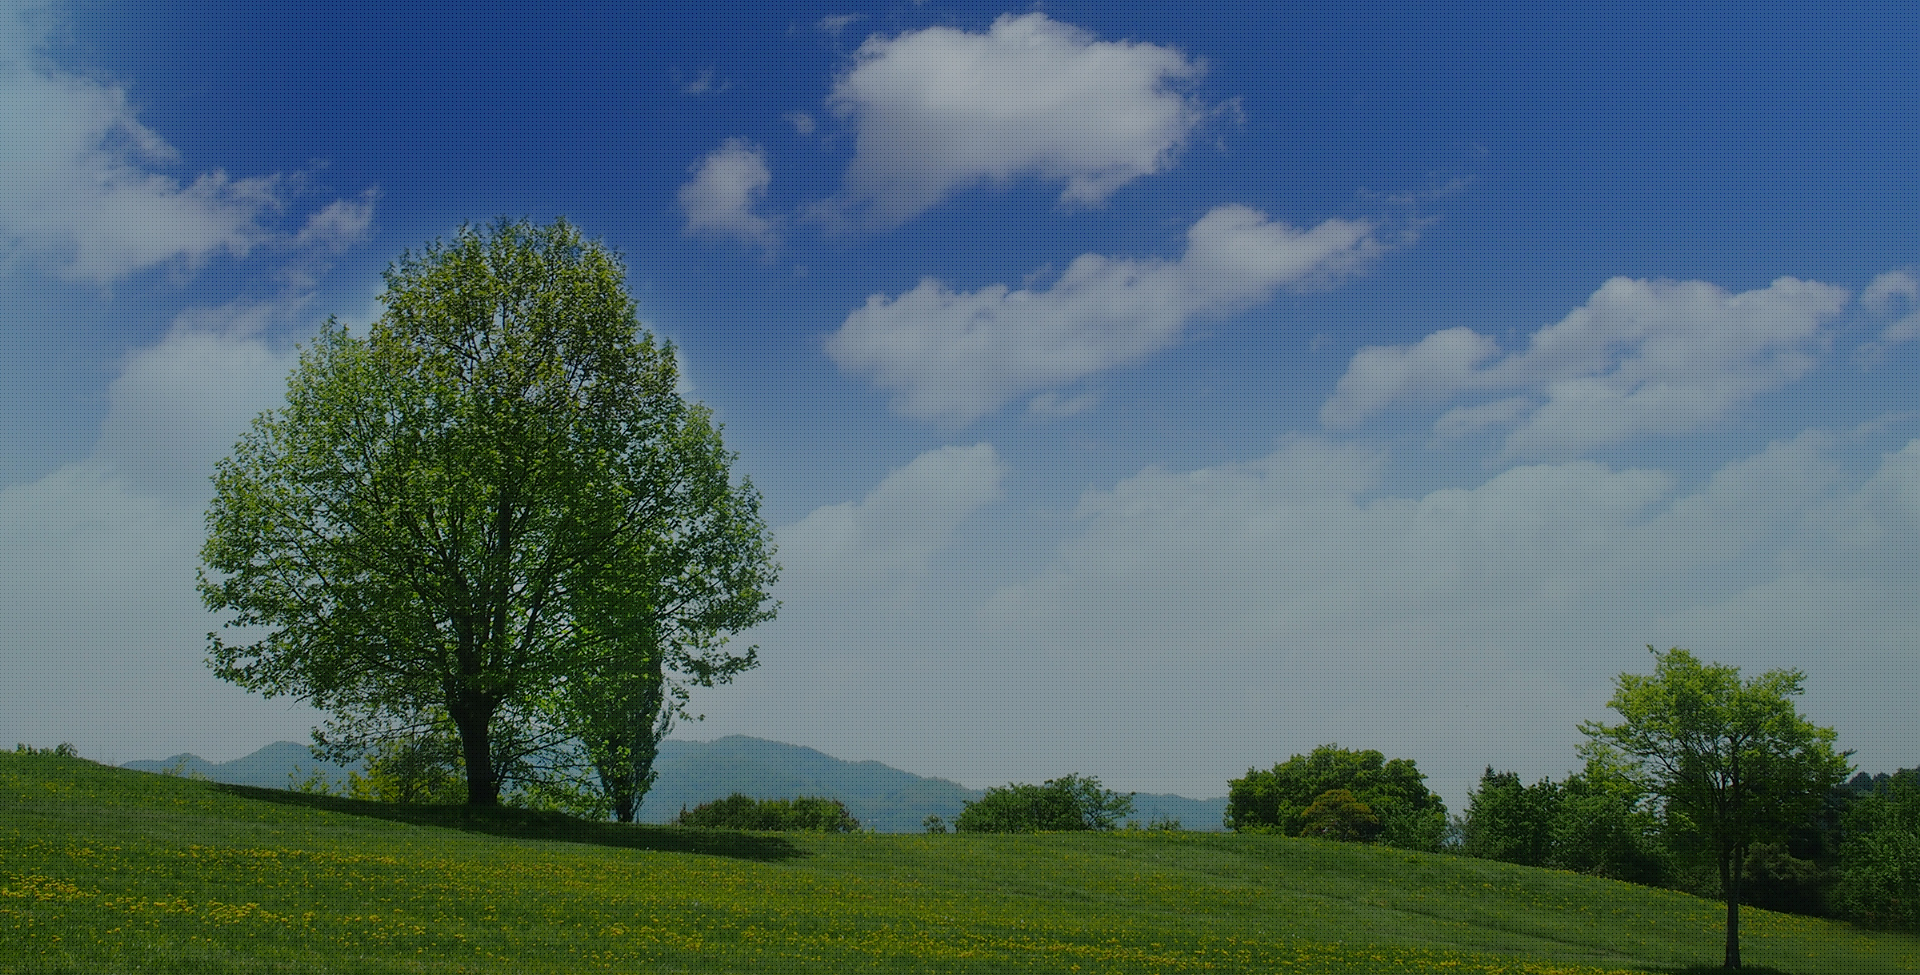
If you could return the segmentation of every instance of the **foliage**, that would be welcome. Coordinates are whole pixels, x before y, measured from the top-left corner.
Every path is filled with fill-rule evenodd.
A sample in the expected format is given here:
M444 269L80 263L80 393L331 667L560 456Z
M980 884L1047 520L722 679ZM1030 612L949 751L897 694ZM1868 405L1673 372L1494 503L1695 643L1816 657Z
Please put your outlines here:
M1303 813L1304 826L1301 832L1302 836L1351 842L1370 842L1383 830L1381 821L1368 805L1357 800L1351 792L1345 789L1334 789L1320 795Z
M1064 831L1113 831L1133 810L1132 793L1123 796L1104 788L1097 777L1071 774L1037 785L1017 783L991 788L980 799L969 802L953 822L955 832L1004 833L1030 833Z
M1552 826L1551 852L1546 866L1641 884L1666 884L1671 876L1670 854L1662 838L1660 819L1649 806L1649 794L1605 759L1589 760L1586 772L1570 776L1559 788L1560 799Z
M715 829L848 833L859 830L860 824L839 801L820 797L799 797L791 800L781 799L757 800L737 792L725 798L682 811L674 824L679 826Z
M1666 853L1659 838L1657 817L1645 806L1645 792L1604 762L1592 760L1584 773L1577 773L1558 783L1544 777L1532 785L1523 785L1516 774L1487 768L1460 824L1462 854L1523 865L1561 869L1651 885L1666 880Z
M1439 850L1447 830L1446 809L1439 797L1424 786L1425 777L1411 759L1388 760L1377 750L1354 751L1330 744L1317 747L1310 755L1296 755L1266 771L1250 769L1244 778L1230 780L1225 825L1236 832L1269 832L1298 837L1309 828L1308 811L1320 797L1333 790L1345 790L1380 820L1380 830L1373 835L1389 846L1428 851Z
M777 571L752 485L729 480L731 461L707 410L679 397L673 350L639 328L618 258L562 221L545 228L503 221L403 255L386 271L385 311L361 339L332 321L300 356L282 409L261 414L216 471L200 587L208 609L225 612L234 641L210 634L209 662L219 677L270 696L292 694L336 715L325 736L336 758L349 760L444 716L458 730L469 804L492 805L516 775L538 778L543 754L570 739L582 742L600 767L641 761L646 750L622 747L658 714L637 714L631 689L669 673L705 687L755 665L755 652L727 653L726 634L771 618L766 593Z
M1546 866L1553 855L1553 830L1561 802L1560 788L1545 777L1531 786L1523 785L1513 772L1498 772L1488 765L1483 773L1478 789L1472 793L1461 826L1461 852L1469 856L1530 866Z
M1659 652L1649 647L1657 662L1654 675L1620 674L1609 707L1625 719L1617 725L1582 722L1588 755L1618 761L1626 775L1660 800L1668 832L1700 843L1716 857L1726 909L1725 968L1740 968L1739 909L1745 858L1754 844L1775 838L1813 816L1826 796L1851 770L1844 754L1833 750L1834 730L1813 725L1798 714L1789 698L1800 695L1805 675L1793 670L1773 670L1744 685L1735 666L1702 664L1684 649Z
M1844 916L1920 934L1920 773L1904 769L1854 804L1846 819L1847 838L1842 847L1837 880L1831 896L1835 906Z
M467 785L458 733L447 723L443 723L415 737L389 739L379 743L365 759L365 771L349 771L346 795L352 798L386 802L414 804L452 804L465 802Z
M37 754L71 758L79 758L77 750L71 743L63 742L52 748L40 748L16 742L15 754L26 755L33 755Z
M929 814L923 821L923 832L930 834L945 834L949 832L948 826L943 817L936 814Z

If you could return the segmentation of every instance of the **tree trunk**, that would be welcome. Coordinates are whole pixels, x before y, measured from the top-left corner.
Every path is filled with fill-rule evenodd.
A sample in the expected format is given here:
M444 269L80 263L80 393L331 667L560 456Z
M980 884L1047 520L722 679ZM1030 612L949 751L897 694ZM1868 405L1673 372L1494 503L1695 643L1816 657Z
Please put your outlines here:
M634 821L637 810L637 803L634 796L631 792L620 792L613 795L613 809L617 823L630 823Z
M456 694L450 703L449 712L460 734L467 779L467 806L498 807L500 786L491 758L490 725L495 707L491 702L476 699L480 695Z
M1741 866L1738 847L1722 843L1719 858L1719 865L1722 882L1722 891L1726 906L1726 934L1723 969L1741 969L1739 938L1739 919Z

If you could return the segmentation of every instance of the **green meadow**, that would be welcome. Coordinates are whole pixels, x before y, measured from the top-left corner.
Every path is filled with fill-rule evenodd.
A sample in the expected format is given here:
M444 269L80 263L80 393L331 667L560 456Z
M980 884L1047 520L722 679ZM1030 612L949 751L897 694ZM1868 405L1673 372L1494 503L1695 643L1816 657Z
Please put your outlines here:
M1490 973L1537 975L1718 970L1722 906L1678 893L1486 861L1304 839L1195 833L1005 835L745 834L589 823L535 811L393 806L154 775L53 756L0 753L0 971L39 973L181 972L188 973L878 972L935 973L1071 972ZM1920 972L1920 938L1750 909L1742 913L1749 969L1811 975Z

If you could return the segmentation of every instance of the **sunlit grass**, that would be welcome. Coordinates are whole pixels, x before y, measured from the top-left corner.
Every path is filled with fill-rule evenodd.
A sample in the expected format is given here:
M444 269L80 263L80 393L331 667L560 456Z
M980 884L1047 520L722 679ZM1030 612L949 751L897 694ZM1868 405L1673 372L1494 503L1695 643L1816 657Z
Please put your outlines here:
M0 755L0 970L27 972L1074 972L1419 972L1582 975L1623 971L1677 971L1718 961L1721 906L1679 894L1502 864L1304 840L1192 833L1016 836L747 835L580 823L546 814L377 806L153 776L43 755ZM1781 973L1920 971L1920 940L1755 910L1744 912L1748 963Z

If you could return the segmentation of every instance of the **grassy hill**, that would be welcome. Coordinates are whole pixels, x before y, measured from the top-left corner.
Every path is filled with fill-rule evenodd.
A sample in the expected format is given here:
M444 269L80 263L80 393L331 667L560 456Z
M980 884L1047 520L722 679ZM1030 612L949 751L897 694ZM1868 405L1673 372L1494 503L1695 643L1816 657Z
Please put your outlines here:
M539 812L388 806L147 774L48 755L0 754L0 972L365 973L558 972L1419 972L1590 975L1600 972L1680 972L1718 960L1720 906L1680 894L1484 861L1306 840L1214 834L897 835L781 836L585 823ZM1755 910L1745 913L1749 963L1775 972L1861 975L1920 971L1920 939Z

